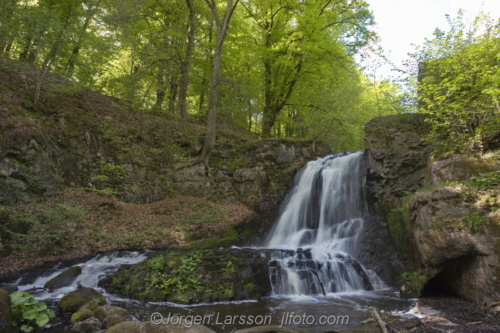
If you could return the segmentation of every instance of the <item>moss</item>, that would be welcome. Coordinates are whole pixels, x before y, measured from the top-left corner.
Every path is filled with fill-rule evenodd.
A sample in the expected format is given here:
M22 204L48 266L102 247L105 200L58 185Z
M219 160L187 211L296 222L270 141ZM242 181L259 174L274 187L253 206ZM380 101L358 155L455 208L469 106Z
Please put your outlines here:
M60 300L57 305L60 310L64 313L73 313L77 311L84 305L92 301L99 305L103 305L106 304L106 298L92 288L82 288L66 294Z
M123 317L127 317L131 315L130 314L126 309L119 307L115 306L106 305L102 306L98 306L94 311L95 317L102 321L109 315L115 314Z
M401 200L400 206L391 210L387 216L387 220L389 227L390 232L393 239L396 245L400 250L404 251L407 257L411 257L411 248L410 244L411 234L411 212L409 211L408 204L410 200L414 198L415 194L409 193Z
M109 314L105 319L105 324L107 328L109 328L118 324L122 322L124 322L128 320L128 317L125 317L118 314Z
M72 324L85 320L94 316L94 312L91 310L86 308L84 309L79 310L72 315L70 320Z

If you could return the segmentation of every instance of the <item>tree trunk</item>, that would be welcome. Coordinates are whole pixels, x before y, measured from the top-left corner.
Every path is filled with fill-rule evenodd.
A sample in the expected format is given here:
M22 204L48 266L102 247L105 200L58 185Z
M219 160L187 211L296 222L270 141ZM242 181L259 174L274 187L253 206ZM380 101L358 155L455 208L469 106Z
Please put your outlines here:
M72 76L74 72L74 69L77 57L78 57L84 36L89 25L92 17L93 15L93 11L95 7L90 7L87 11L87 15L86 15L84 23L81 30L81 34L78 39L75 46L73 48L72 53L69 58L66 67L65 71L67 76ZM97 6L101 3L99 2L98 1Z
M179 112L180 116L184 119L187 114L187 95L189 76L189 70L195 42L196 18L192 0L185 0L189 10L189 26L188 41L187 45L185 58L181 65L181 69L179 87Z
M199 106L198 113L201 114L204 107L205 101L205 86L208 84L207 75L206 71L204 71L201 83L201 92L199 100ZM211 47L213 38L213 21L210 22L210 27L208 33L208 42L209 48L206 54L208 54L206 61L207 62L209 62L213 64L212 49Z
M201 153L195 161L198 163L203 162L207 171L209 170L209 160L216 141L216 118L218 90L220 80L220 76L222 60L222 50L230 19L239 1L240 0L236 0L233 7L233 0L227 0L225 12L222 22L220 21L215 0L204 0L213 13L217 29L217 40L213 63L212 73L210 85L210 90L208 106L206 135L203 147Z
M168 107L168 111L172 114L176 113L175 112L175 105L177 98L178 86L178 79L174 72L171 76L170 79L169 92L169 96L168 100L169 102ZM175 69L171 70L174 71Z

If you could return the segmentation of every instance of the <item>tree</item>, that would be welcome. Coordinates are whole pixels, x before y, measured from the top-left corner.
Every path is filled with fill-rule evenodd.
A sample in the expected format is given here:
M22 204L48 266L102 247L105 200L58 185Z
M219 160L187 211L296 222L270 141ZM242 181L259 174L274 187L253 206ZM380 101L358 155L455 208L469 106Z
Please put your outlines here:
M442 151L453 152L467 152L482 151L489 137L500 132L500 68L498 64L500 51L500 23L495 24L487 15L482 15L476 18L470 26L465 23L460 11L458 18L452 21L448 16L450 30L446 33L439 30L434 31L434 39L427 41L418 56L421 63L419 76L418 89L419 111L428 115L428 121L431 125L432 130L429 139L439 145Z
M271 136L271 130L278 116L292 96L298 81L302 79L303 73L326 57L330 59L335 59L346 50L352 54L363 45L371 35L367 28L372 19L365 1L303 1L293 0L279 1L256 0L243 3L244 8L253 20L257 36L255 42L261 51L264 85L264 102L262 114L263 119L262 131L263 137Z
M212 12L217 32L215 49L210 85L210 91L208 105L206 134L202 150L197 158L192 162L193 164L203 162L208 171L209 167L208 163L212 152L215 146L216 136L217 112L217 106L218 90L220 82L222 59L222 52L225 39L231 18L240 0L232 1L234 0L226 0L224 15L221 20L216 0L205 0L205 2Z

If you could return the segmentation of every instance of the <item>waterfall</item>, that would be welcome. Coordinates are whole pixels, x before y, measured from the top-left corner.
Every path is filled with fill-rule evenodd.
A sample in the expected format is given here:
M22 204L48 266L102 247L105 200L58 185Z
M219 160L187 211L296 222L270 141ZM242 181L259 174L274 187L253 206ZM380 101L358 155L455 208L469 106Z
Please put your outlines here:
M271 259L269 263L271 282L274 294L297 295L307 295L379 289L381 281L374 272L367 270L356 260L357 242L358 235L363 225L363 218L368 212L364 191L365 179L361 172L361 153L332 155L309 162L296 178L295 185L277 223L268 238L267 246L271 251Z

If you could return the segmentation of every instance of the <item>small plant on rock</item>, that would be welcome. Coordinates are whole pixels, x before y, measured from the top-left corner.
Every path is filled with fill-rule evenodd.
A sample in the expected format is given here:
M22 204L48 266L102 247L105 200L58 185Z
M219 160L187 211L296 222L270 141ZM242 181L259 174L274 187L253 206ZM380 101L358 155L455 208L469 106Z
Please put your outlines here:
M48 323L50 319L56 315L47 309L47 305L43 302L39 302L31 295L29 293L16 291L10 295L11 301L11 308L14 326L20 326L20 330L24 332L31 332L36 326L41 327Z
M405 272L400 276L404 279L404 284L401 289L405 294L410 295L420 296L423 289L424 285L427 280L427 277L420 268L416 272Z
M483 224L485 224L485 220L483 216L476 212L471 214L466 215L462 218L463 224L467 227L474 233L478 232Z

